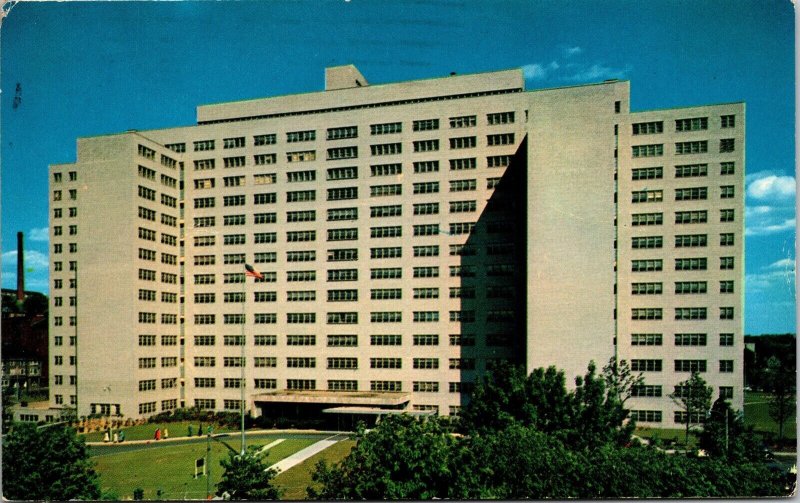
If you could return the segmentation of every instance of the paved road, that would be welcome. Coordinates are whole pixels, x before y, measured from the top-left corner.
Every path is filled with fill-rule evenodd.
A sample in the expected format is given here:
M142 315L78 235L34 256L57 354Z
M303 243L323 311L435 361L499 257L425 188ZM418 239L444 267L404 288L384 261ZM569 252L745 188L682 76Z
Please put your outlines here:
M330 447L338 442L347 438L345 435L334 435L325 439L315 443L285 458L269 467L277 469L279 473L287 470L301 463L316 454Z
M199 437L174 437L161 441L149 440L127 441L115 444L108 444L100 442L88 442L90 456L99 456L119 453L162 448L171 446L201 443L205 444L207 440L206 435ZM284 439L320 439L330 437L331 432L311 433L290 433L272 430L259 430L246 433L247 438L266 436L278 436ZM241 433L232 432L224 437L215 436L225 442L238 442Z

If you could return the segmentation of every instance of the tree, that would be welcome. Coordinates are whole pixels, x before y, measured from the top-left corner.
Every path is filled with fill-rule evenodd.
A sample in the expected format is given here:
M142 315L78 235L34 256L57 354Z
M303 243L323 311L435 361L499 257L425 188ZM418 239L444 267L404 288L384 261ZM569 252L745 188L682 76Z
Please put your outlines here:
M624 368L611 362L604 369L604 376L596 376L595 362L591 361L584 377L576 377L576 387L572 395L573 410L572 417L575 423L570 436L570 444L579 447L596 448L607 443L623 445L629 442L635 426L635 421L624 422L630 412L624 408L624 401L629 397L630 389L637 380L629 375L622 374Z
M38 292L30 292L23 301L23 310L26 316L31 317L48 312L48 297Z
M704 450L712 457L724 459L731 462L758 461L763 455L760 448L760 439L755 435L751 426L746 426L741 412L734 411L729 403L722 398L718 398L714 403L701 433L699 441L700 448Z
M763 383L764 381L766 391L770 394L768 410L770 417L778 423L779 431L779 441L782 441L785 423L790 419L795 412L796 405L795 390L796 386L795 381L796 378L794 369L774 356L771 356L767 362L767 367L764 372Z
M602 375L610 394L614 394L619 402L624 406L625 402L631 397L635 387L643 384L644 380L642 373L634 374L626 360L618 360L612 356L602 370Z
M360 426L356 445L347 457L330 467L322 460L317 465L311 479L315 484L306 490L311 499L393 499L406 499L423 500L448 497L450 487L457 468L452 464L457 440L451 433L451 426L446 418L432 417L419 419L404 414L384 416L376 428L367 432Z
M68 500L72 499L87 500L98 499L101 495L98 477L89 458L88 450L84 442L76 436L74 429L58 426L39 428L30 423L15 424L10 432L3 437L2 463L3 485L3 495L6 499L21 500Z
M699 424L704 421L711 405L711 398L713 394L713 388L709 386L697 371L693 371L689 379L681 382L675 387L675 392L669 395L675 403L681 407L685 415L686 427L686 432L685 441L688 446L690 428L692 424Z
M231 500L274 500L280 498L280 491L272 483L274 478L277 474L277 470L268 468L263 462L263 458L257 454L258 447L251 445L244 454L229 452L229 458L220 460L220 465L225 469L221 480L217 485L217 493L218 497L227 492Z

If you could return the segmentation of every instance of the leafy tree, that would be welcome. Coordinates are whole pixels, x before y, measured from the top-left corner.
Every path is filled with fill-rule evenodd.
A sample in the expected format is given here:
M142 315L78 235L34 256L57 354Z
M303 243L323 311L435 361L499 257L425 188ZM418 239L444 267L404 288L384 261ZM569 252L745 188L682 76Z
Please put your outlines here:
M626 360L618 360L612 356L602 370L602 375L610 394L613 393L618 401L624 406L625 402L632 396L633 390L636 386L643 384L644 379L641 373L634 374Z
M318 463L312 477L315 485L306 490L311 499L410 499L421 500L447 497L454 473L452 459L457 438L451 435L449 420L437 417L417 419L408 415L391 415L383 418L376 428L367 433L361 425L359 429L357 443L349 455L336 465L328 466L323 460Z
M250 446L244 454L229 452L229 458L220 460L220 465L225 469L221 480L217 485L217 493L218 497L227 492L231 500L274 500L280 498L280 491L272 483L274 478L277 474L277 470L268 468L263 462L263 458L257 454L258 447Z
M630 388L636 381L629 376L622 376L619 367L611 363L604 370L604 376L597 376L594 362L590 362L586 375L576 378L576 387L572 395L573 408L572 417L575 423L570 435L571 439L570 444L581 447L595 448L608 443L623 445L630 441L631 435L635 427L635 421L624 422L630 412L624 408L624 401L629 396Z
M692 424L699 424L703 422L711 406L711 399L713 392L713 388L707 385L706 381L700 376L699 372L693 371L689 379L679 383L675 388L675 392L669 395L675 403L681 407L685 414L686 424L686 432L685 441L688 446L689 432Z
M779 441L783 440L785 422L795 413L796 405L795 390L796 386L795 382L796 378L794 369L774 356L768 360L763 379L766 389L770 394L768 410L770 417L778 423L779 431Z
M700 448L704 449L710 456L725 459L731 462L756 461L762 457L760 446L760 438L755 435L751 426L746 426L741 412L734 411L729 403L720 397L714 403L700 435Z
M94 470L85 444L82 439L78 439L73 429L58 426L54 426L38 429L34 424L22 423L15 425L9 433L3 436L2 463L3 487L3 496L7 499L43 500L98 499L101 495L98 476Z

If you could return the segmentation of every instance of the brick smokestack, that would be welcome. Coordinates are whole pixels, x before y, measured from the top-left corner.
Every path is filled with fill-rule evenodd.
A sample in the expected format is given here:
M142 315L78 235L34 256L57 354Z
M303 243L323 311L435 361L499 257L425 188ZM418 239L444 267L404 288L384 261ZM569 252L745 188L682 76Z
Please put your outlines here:
M17 236L17 249L18 253L17 264L17 298L20 302L23 301L25 296L24 291L24 256L23 233L18 231Z

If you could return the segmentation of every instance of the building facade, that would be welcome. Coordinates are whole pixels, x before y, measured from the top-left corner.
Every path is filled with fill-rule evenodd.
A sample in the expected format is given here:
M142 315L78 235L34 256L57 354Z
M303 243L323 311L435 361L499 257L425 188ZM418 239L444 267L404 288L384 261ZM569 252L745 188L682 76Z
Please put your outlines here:
M744 115L743 104L629 113L629 82L615 81L566 88L526 91L520 69L371 86L353 66L327 68L325 91L197 107L198 125L78 139L77 162L51 166L51 401L54 406L77 407L79 414L143 416L183 407L238 411L242 405L254 415L376 414L394 410L457 415L479 375L500 360L565 369L568 380L583 373L591 359L601 366L612 357L628 360L645 374L646 384L633 399L638 421L668 428L681 419L669 395L693 367L740 409L742 401L742 347ZM658 260L663 267L639 272L639 263ZM264 279L245 276L245 263L255 266ZM705 268L688 269L702 257Z

